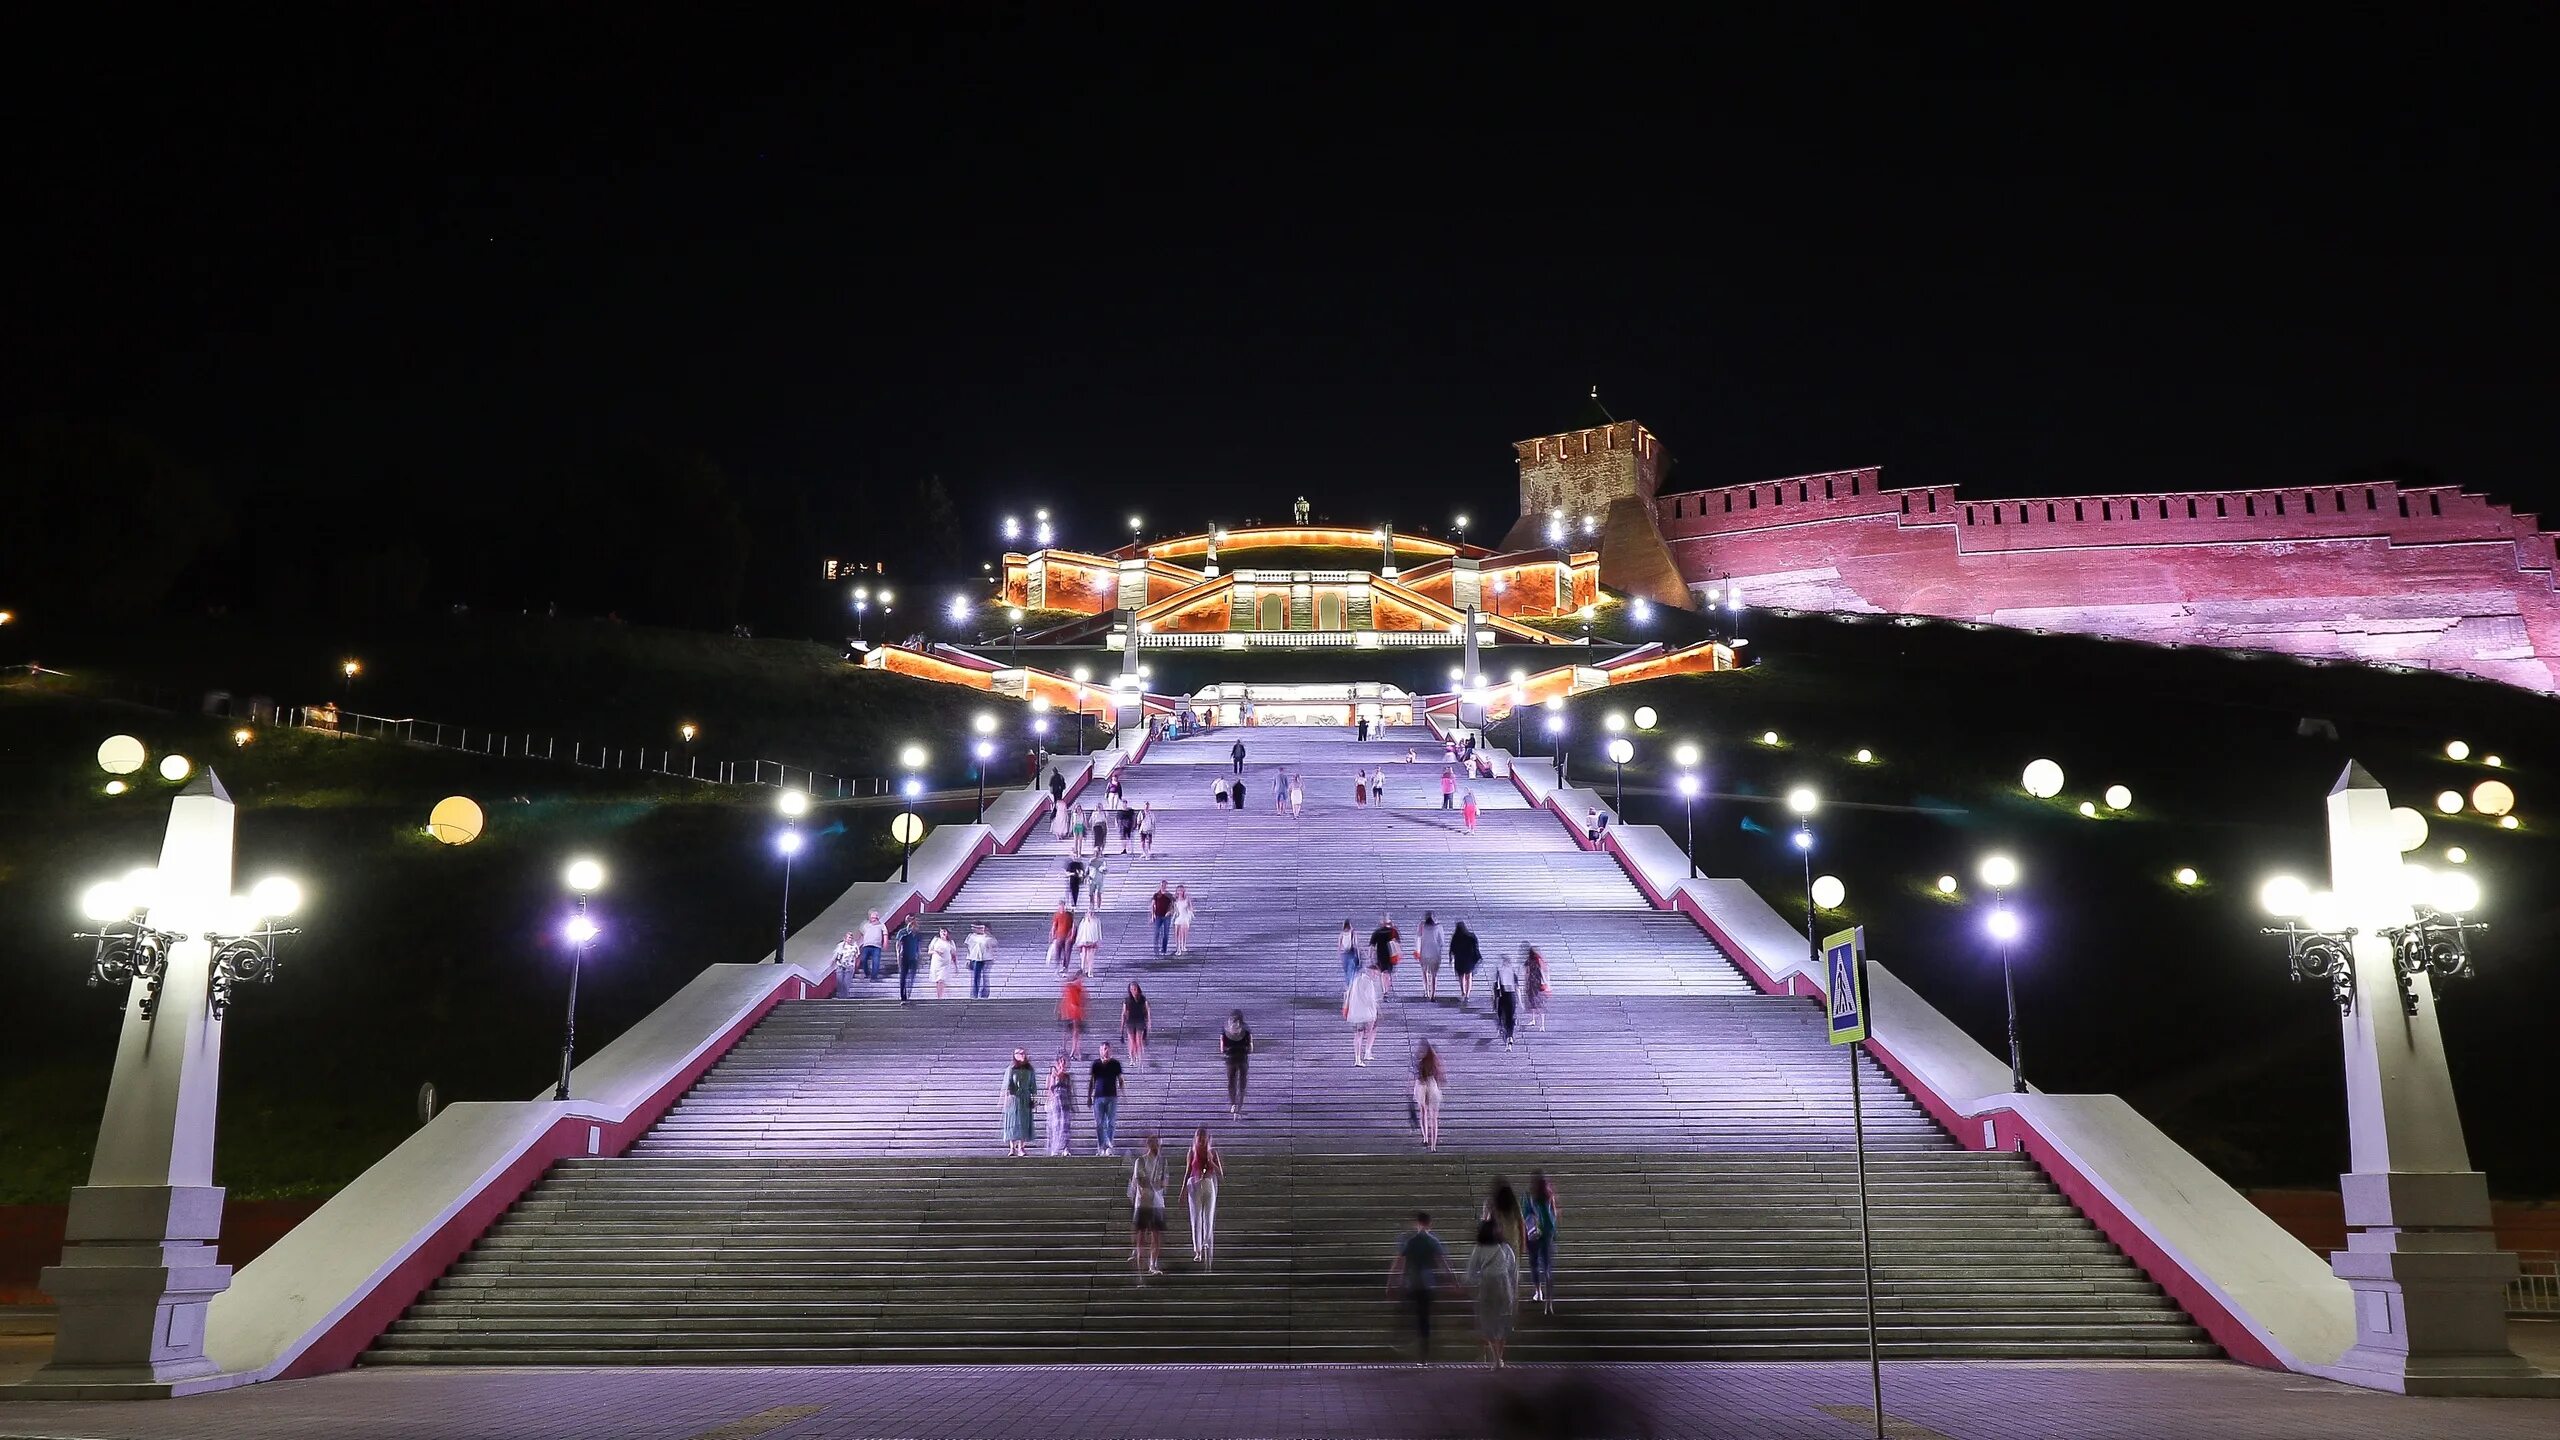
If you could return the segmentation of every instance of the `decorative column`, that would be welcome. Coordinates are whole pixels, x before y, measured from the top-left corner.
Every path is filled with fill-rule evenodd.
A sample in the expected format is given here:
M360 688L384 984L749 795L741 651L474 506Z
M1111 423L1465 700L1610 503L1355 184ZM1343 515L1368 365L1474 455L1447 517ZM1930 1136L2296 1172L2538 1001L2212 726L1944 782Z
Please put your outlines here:
M1392 526L1380 526L1378 533L1382 547L1382 558L1381 577L1390 580L1396 579L1399 573L1395 555Z
M2356 1339L2327 1375L2373 1388L2404 1393L2551 1393L2554 1382L2510 1351L2506 1337L2504 1286L2518 1271L2516 1258L2496 1248L2484 1175L2471 1168L2445 1057L2430 974L2400 975L2392 943L2378 931L2412 923L2388 795L2361 765L2350 762L2327 800L2333 891L2352 929L2353 1005L2342 1018L2352 1169L2340 1178L2349 1245L2332 1256L2332 1269L2354 1291Z
M39 1282L60 1308L52 1362L10 1393L24 1398L153 1398L226 1387L246 1377L223 1377L205 1352L206 1315L213 1298L227 1288L232 1270L215 1259L225 1192L211 1182L222 1024L211 1006L212 947L207 937L232 891L234 806L209 768L173 800L146 923L175 936L155 996L147 975L130 980L121 1033L88 1184L72 1190L62 1262L43 1271Z
M1122 610L1122 625L1127 639L1123 649L1120 681L1113 688L1113 724L1116 730L1139 724L1144 712L1142 678L1138 675L1140 646L1136 607Z
M1485 705L1474 697L1480 692L1483 682L1480 660L1477 627L1478 613L1472 606L1462 611L1463 643L1463 679L1458 713L1461 725L1473 729L1481 729L1485 722Z

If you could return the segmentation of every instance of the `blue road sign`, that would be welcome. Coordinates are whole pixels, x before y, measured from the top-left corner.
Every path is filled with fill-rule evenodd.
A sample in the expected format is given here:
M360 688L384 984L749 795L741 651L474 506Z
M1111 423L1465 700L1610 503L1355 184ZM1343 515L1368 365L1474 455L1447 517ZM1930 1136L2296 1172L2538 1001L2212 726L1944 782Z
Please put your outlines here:
M1826 936L1822 946L1825 963L1829 1038L1832 1044L1853 1043L1867 1038L1869 1026L1867 1000L1863 984L1863 926Z

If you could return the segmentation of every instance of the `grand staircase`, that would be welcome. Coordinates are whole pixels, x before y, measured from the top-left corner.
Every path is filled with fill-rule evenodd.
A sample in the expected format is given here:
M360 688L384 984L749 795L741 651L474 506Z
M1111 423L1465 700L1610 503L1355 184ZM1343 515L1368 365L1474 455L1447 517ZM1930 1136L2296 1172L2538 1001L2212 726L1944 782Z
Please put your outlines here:
M1361 745L1339 732L1253 731L1241 815L1208 804L1236 732L1156 746L1125 778L1130 798L1160 811L1155 857L1112 857L1093 1013L1099 1039L1133 979L1149 993L1154 1041L1121 1106L1121 1158L1095 1158L1090 1111L1075 1115L1072 1157L1005 1158L997 1092L1013 1047L1054 1055L1057 978L1043 961L1047 916L1062 897L1063 846L1046 837L981 863L934 924L986 921L1001 943L991 998L896 999L893 982L852 982L849 997L778 1006L623 1158L565 1162L548 1175L374 1347L370 1363L576 1364L1377 1360L1396 1353L1383 1282L1391 1248L1415 1208L1430 1210L1459 1262L1492 1179L1547 1171L1562 1196L1557 1304L1549 1314L1526 1301L1514 1355L1522 1359L1817 1358L1864 1353L1847 1067L1809 1001L1760 995L1688 920L1649 910L1624 874L1499 780L1472 783L1484 813L1473 836L1439 806L1437 749L1420 730ZM2199 1330L2020 1157L1960 1151L1883 1072L1863 1060L1882 1345L1894 1357L2165 1358L2215 1354ZM1445 967L1437 1000L1402 966L1372 1067L1352 1066L1335 936L1346 918L1363 937L1387 913L1410 937L1424 910L1478 931L1489 960L1536 943L1555 987L1546 1025L1499 1044L1484 987L1463 1007ZM1228 1155L1215 1269L1192 1265L1177 1191L1164 1276L1142 1281L1127 1269L1127 1153L1154 1132L1174 1158L1202 1124ZM1439 1153L1423 1153L1407 1117L1407 1055L1427 1039L1450 1068ZM1157 957L1146 912L1157 881L1186 883L1201 909L1190 956ZM1231 1009L1243 1009L1258 1039L1245 1115L1229 1118L1215 1033ZM1353 765L1389 768L1387 808L1351 806ZM1270 812L1280 774L1305 775L1305 815Z

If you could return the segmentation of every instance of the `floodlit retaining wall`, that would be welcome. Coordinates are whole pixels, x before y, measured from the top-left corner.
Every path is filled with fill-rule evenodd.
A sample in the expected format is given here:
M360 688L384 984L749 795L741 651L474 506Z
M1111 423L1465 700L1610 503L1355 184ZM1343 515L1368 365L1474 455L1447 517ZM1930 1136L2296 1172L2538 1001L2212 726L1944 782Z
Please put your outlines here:
M1017 849L1049 812L1046 791L1015 790L989 805L986 824L947 825L925 836L908 861L909 880L856 883L786 939L783 953L753 964L714 964L619 1037L575 1067L568 1101L462 1102L450 1106L235 1275L210 1309L207 1350L224 1371L248 1382L313 1375L347 1367L559 1159L622 1153L776 1004L833 993L833 946L876 908L890 922L945 904L984 855ZM1075 795L1130 754L1116 749L1057 761ZM1143 752L1145 732L1132 730L1123 739Z

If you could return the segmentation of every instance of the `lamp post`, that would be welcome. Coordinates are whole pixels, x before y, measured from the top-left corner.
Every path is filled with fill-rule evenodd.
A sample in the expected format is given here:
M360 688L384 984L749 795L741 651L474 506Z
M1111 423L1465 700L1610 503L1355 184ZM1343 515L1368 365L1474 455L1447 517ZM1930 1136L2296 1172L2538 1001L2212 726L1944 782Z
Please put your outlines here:
M1132 535L1131 546L1131 552L1133 557L1137 555L1139 548L1142 525L1142 517L1134 514L1128 518L1128 527Z
M564 871L564 882L576 897L576 910L563 931L574 947L571 983L568 990L561 1058L555 1100L565 1101L570 1098L570 1082L574 1056L576 1006L584 956L590 943L600 932L588 915L588 896L603 885L606 873L600 863L588 857L573 861Z
M1694 802L1703 787L1700 778L1694 771L1700 759L1699 748L1693 744L1683 743L1675 748L1674 760L1683 770L1675 782L1683 800L1685 837L1683 846L1689 862L1689 878L1697 878L1698 872L1694 851Z
M61 1262L43 1270L39 1283L59 1303L54 1359L14 1393L51 1398L157 1398L212 1386L222 1368L204 1352L205 1315L231 1276L215 1255L224 1193L211 1176L224 1020L238 985L275 979L278 937L299 933L277 924L300 906L299 886L282 878L263 879L244 896L232 891L236 809L211 769L200 769L172 801L158 863L85 887L77 905L96 929L73 936L93 943L87 982L117 994L123 1018L86 1182L71 1191Z
M1788 792L1784 800L1788 810L1798 818L1798 825L1792 836L1793 844L1802 857L1804 914L1809 958L1815 973L1822 973L1821 953L1816 933L1816 909L1810 859L1814 838L1810 825L1810 816L1819 808L1818 794L1809 787L1796 787Z
M905 883L909 877L909 861L916 832L916 826L902 823L895 826L901 846L900 882ZM915 804L922 791L922 782L914 776L908 776L903 780L901 790L911 806ZM911 816L901 816L902 820L911 818Z
M1019 647L1025 612L1021 607L1010 607L1008 612L1011 640L1011 655L1018 667L1020 663Z
M2011 958L2011 944L2021 929L2017 917L2005 907L2004 891L2015 884L2019 875L2017 864L2004 853L1985 857L1979 867L1979 878L1993 891L1993 909L1987 925L1999 948L2004 987L2013 1093L2025 1093L2018 1014Z
M1613 806L1623 817L1623 765L1633 758L1633 743L1622 737L1611 739L1607 747L1607 753L1613 765L1615 792Z
M353 681L363 668L361 662L353 657L342 660L340 667L344 681L344 687L347 701L351 706Z
M2349 762L2326 799L2330 884L2319 892L2288 876L2269 883L2261 899L2280 919L2294 978L2320 980L2339 1012L2351 1165L2340 1184L2348 1242L2330 1255L2331 1270L2353 1291L2354 1342L2324 1374L2375 1389L2434 1394L2524 1393L2549 1383L2506 1347L2505 1290L2518 1268L2490 1228L2487 1180L2470 1162L2445 1053L2436 992L2439 984L2472 974L2469 937L2484 928L2464 917L2481 903L2477 883L2460 871L2436 874L2403 858L2424 839L2423 816L2392 808L2390 796L2363 766Z
M1076 666L1072 672L1076 696L1076 718L1074 724L1077 746L1076 753L1080 758L1085 752L1085 689L1090 673L1085 666Z
M804 838L798 829L786 827L776 837L776 847L783 860L780 919L775 962L782 963L790 930L790 887L793 861L804 845Z
M853 592L852 603L857 622L857 644L867 643L867 613L869 601L868 587L856 587Z
M993 749L991 742L983 739L973 742L972 750L977 789L976 806L976 821L983 824L986 804L985 793L986 766Z

